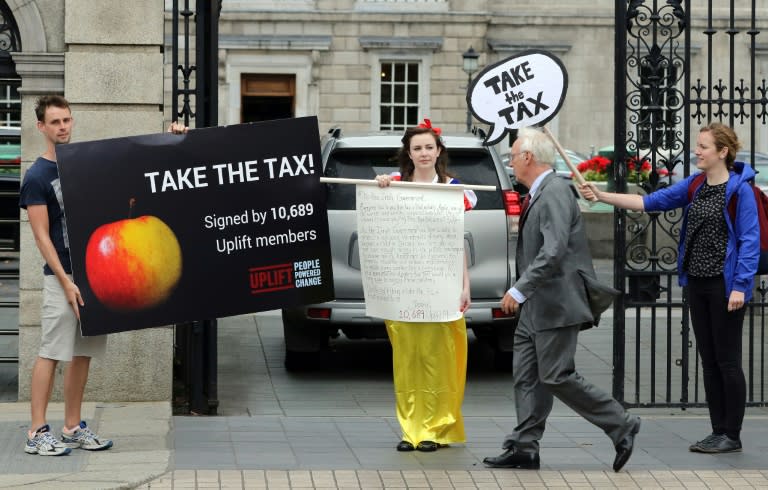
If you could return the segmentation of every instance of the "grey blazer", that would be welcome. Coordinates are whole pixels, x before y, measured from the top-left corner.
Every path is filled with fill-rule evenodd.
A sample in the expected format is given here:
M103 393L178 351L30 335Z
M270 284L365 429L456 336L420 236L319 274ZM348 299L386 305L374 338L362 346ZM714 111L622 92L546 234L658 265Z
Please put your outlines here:
M545 177L521 219L523 226L518 238L516 257L517 280L513 286L528 298L523 304L520 313L520 320L538 330L544 330L576 325L591 325L599 320L599 313L595 314L590 307L589 296L583 275L596 280L583 219L575 196L566 181L552 173Z

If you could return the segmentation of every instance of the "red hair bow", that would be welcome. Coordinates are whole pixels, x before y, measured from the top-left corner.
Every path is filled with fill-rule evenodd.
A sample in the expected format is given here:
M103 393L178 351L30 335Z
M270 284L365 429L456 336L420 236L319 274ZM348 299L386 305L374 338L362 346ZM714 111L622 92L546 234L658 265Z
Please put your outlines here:
M423 123L419 124L418 127L423 128L430 129L438 136L442 135L441 134L441 128L437 127L433 127L430 119L425 118Z

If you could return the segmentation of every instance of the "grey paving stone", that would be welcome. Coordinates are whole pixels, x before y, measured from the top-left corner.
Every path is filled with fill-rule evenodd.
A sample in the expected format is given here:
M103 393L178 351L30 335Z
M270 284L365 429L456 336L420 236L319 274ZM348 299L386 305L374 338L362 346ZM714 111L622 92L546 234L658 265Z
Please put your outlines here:
M175 428L181 431L191 431L200 430L204 431L219 430L223 431L228 429L228 423L226 418L212 417L177 416L173 417L173 423Z
M238 451L235 456L236 462L239 468L244 469L296 469L298 466L298 461L292 451L277 450L268 452L260 451L256 452L244 451Z
M200 444L211 445L217 444L221 441L229 443L232 440L230 432L224 431L210 430L212 431L190 431L180 432L176 437L176 442L179 447L188 446Z
M234 466L236 464L235 455L231 448L221 448L194 447L190 448L178 448L174 451L173 464L175 468L184 469L194 469L198 468L215 469L221 469L222 465Z
M233 443L256 442L265 444L284 443L288 444L288 436L283 432L251 431L234 431L229 434Z

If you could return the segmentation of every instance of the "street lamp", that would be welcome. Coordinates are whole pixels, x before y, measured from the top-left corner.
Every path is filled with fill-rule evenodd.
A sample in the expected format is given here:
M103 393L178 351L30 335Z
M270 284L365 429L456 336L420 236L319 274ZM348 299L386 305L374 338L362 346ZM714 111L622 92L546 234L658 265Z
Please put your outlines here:
M469 90L473 73L477 71L479 54L470 46L468 50L462 54L463 62L463 70L468 76L468 81L467 90ZM466 123L467 132L470 132L471 128L471 113L468 104Z

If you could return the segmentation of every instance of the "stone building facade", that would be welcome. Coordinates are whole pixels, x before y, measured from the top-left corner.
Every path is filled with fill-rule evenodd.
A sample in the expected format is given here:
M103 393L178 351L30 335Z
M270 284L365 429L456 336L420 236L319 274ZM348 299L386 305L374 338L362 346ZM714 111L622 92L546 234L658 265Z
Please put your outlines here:
M462 69L462 54L472 47L479 55L479 69L527 49L546 49L560 58L567 69L569 82L566 99L557 117L548 126L565 147L587 154L597 148L613 144L615 7L624 2L568 0L554 2L531 0L287 0L278 2L263 0L224 1L219 26L219 124L231 124L275 117L318 115L321 131L337 125L348 131L400 130L427 117L450 132L466 131L466 91L468 76ZM707 40L700 34L692 39L692 80L705 76L707 67L702 65ZM690 3L692 24L701 24L708 2L697 0ZM734 53L748 70L751 52L743 40L739 40ZM759 78L768 74L768 59L764 44L757 53ZM723 21L716 26L722 36L729 13L727 1L714 8ZM757 134L757 150L768 151L768 130L763 126ZM736 13L739 24L749 28L744 13L751 2L735 2L744 6ZM716 77L728 78L715 67ZM510 145L506 142L499 145L504 152Z

